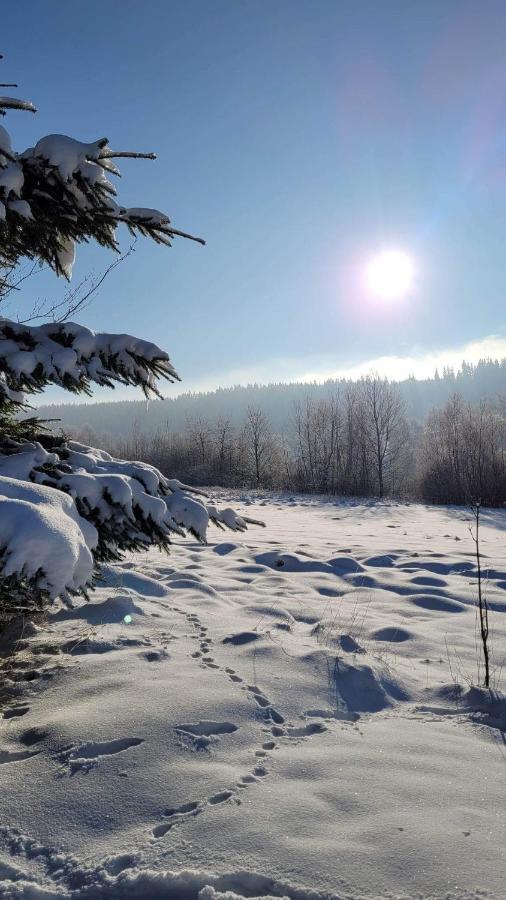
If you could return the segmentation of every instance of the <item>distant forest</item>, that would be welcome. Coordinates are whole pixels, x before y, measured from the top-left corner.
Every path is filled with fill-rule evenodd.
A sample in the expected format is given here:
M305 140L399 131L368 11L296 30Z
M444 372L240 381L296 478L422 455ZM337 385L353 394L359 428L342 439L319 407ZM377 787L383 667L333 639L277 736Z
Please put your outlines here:
M118 457L141 459L190 484L260 487L356 496L410 496L438 503L468 503L476 500L495 506L506 503L506 359L481 361L475 365L463 362L458 372L448 368L428 379L394 382L372 375L356 381L334 380L326 382L252 385L196 394L189 393L167 400L55 405L38 408L41 417L60 420L59 425L72 438L101 447Z
M98 435L125 436L131 431L133 423L142 431L149 433L164 428L176 431L184 429L189 420L203 418L212 421L226 417L235 427L242 423L249 407L260 407L275 432L284 433L291 429L294 407L308 399L316 401L333 396L355 382L343 379L316 383L280 383L223 388L207 393L184 393L173 399L145 401L115 401L100 403L43 405L37 409L42 418L60 418L63 429L72 429L87 426ZM465 400L475 403L483 399L495 399L499 393L506 393L506 358L499 360L484 359L475 365L463 362L459 370L443 369L440 373L436 370L434 377L420 380L411 377L401 382L394 382L404 403L407 419L414 423L422 424L432 408L441 406L456 392Z

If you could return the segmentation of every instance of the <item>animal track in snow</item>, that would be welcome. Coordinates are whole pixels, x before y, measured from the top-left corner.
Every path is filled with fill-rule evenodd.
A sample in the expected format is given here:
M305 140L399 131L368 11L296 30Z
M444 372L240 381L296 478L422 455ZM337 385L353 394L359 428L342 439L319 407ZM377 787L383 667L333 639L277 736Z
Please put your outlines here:
M108 741L98 742L91 741L61 749L56 755L57 759L67 766L68 772L71 776L79 771L87 772L92 768L98 764L99 760L107 756L115 755L143 743L143 739L137 738L125 738Z
M285 722L284 717L272 706L270 701L256 685L246 685L245 689L258 705L263 709L265 718L270 720L279 726Z
M236 646L242 646L255 641L261 637L258 633L250 631L244 631L229 636L223 639L222 644L230 644Z
M242 683L243 679L235 672L235 670L229 667L226 667L224 671L228 676L230 680L234 683Z
M219 722L208 720L202 720L201 722L182 724L175 726L175 731L183 740L185 744L196 750L208 750L212 743L217 741L219 736L227 734L231 734L238 730L238 726L231 722Z
M227 801L233 796L233 791L228 789L217 793L208 799L208 803L211 805L217 805Z
M264 708L270 706L269 700L264 696L260 694L252 693L253 698L258 705Z
M0 750L0 765L18 762L23 761L36 755L41 751L24 751L12 752L4 750Z
M249 775L241 776L241 779L239 785L238 783L238 787L244 787L250 784L257 783L257 780L254 775L250 774Z
M158 825L153 828L152 833L155 838L162 837L175 826L180 824L190 817L196 816L202 812L205 804L197 801L192 801L182 804L178 807L169 808L164 812L163 816L169 820Z
M278 725L274 725L271 729L271 734L276 737L280 737L286 735L286 730L280 726Z
M182 724L176 726L176 730L182 730L196 736L205 735L203 736L219 735L232 733L238 730L238 726L230 722L219 722L211 720L202 720L196 723Z
M167 809L163 815L164 819L168 820L159 824L152 829L152 833L153 837L158 839L162 837L175 827L178 827L204 811L207 806L216 806L226 802L235 796L234 791L229 789L225 789L210 796L207 800L199 801L191 801L181 804L180 806Z
M30 707L26 704L17 704L19 705L12 706L6 709L3 714L3 718L6 719L23 716L29 712Z
M196 813L201 806L198 801L189 801L191 802L184 803L178 807L169 808L164 812L163 816L170 818L178 815L192 813Z
M154 651L149 651L138 654L148 662L159 662L169 659L169 655L166 651L162 650L152 650Z
M298 738L308 737L315 734L319 734L327 730L326 724L319 722L313 722L302 726L288 727L287 732L289 737Z
M33 727L25 730L19 737L19 742L23 745L29 747L42 741L48 736L48 732L39 727Z

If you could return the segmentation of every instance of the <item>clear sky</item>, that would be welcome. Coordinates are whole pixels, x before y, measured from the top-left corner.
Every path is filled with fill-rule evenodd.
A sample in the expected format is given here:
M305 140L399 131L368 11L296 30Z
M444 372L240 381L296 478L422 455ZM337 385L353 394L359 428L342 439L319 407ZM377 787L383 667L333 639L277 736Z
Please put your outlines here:
M506 354L506 3L502 0L273 0L91 0L27 2L2 8L2 81L19 81L18 95L35 102L39 114L11 113L4 121L19 151L46 133L65 133L88 142L106 134L117 149L157 150L157 162L125 162L119 196L123 205L156 207L169 213L174 225L207 238L206 248L181 240L170 250L139 240L134 255L114 271L80 321L97 330L126 331L153 340L168 350L187 388L327 375L380 364L394 374L481 353ZM363 272L369 260L383 247L404 249L415 263L415 283L409 294L396 303L379 302L364 290ZM41 296L60 296L61 286L53 276L39 274L26 283L26 304ZM103 270L109 259L101 249L83 248L73 278Z

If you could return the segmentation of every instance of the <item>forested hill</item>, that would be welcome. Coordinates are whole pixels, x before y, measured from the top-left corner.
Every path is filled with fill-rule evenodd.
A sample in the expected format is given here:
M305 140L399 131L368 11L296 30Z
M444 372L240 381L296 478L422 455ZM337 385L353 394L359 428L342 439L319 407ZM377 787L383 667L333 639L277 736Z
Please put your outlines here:
M146 433L169 426L171 430L180 430L189 420L201 417L214 421L222 417L228 418L234 426L243 421L249 406L260 407L275 431L281 432L290 425L296 404L310 397L316 399L327 397L344 390L351 383L344 380L333 380L322 383L281 383L277 384L238 386L207 393L185 393L173 399L149 401L120 401L100 403L49 405L39 407L38 412L43 418L59 418L63 428L79 428L87 426L99 434L121 435L130 433L134 425ZM501 360L482 360L476 366L463 362L458 372L447 369L431 378L420 380L410 378L397 383L407 408L407 417L414 422L422 422L430 410L445 403L452 394L457 392L466 400L475 402L484 398L495 399L498 394L506 394L506 357Z

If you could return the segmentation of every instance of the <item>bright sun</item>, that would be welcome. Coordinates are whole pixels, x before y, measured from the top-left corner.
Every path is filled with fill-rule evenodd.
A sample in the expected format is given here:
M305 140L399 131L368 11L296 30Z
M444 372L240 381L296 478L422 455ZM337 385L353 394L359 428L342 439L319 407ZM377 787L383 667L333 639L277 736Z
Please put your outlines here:
M368 291L381 299L395 299L404 297L412 289L415 274L413 261L407 254L399 250L385 250L376 255L368 264L365 271L365 280Z

